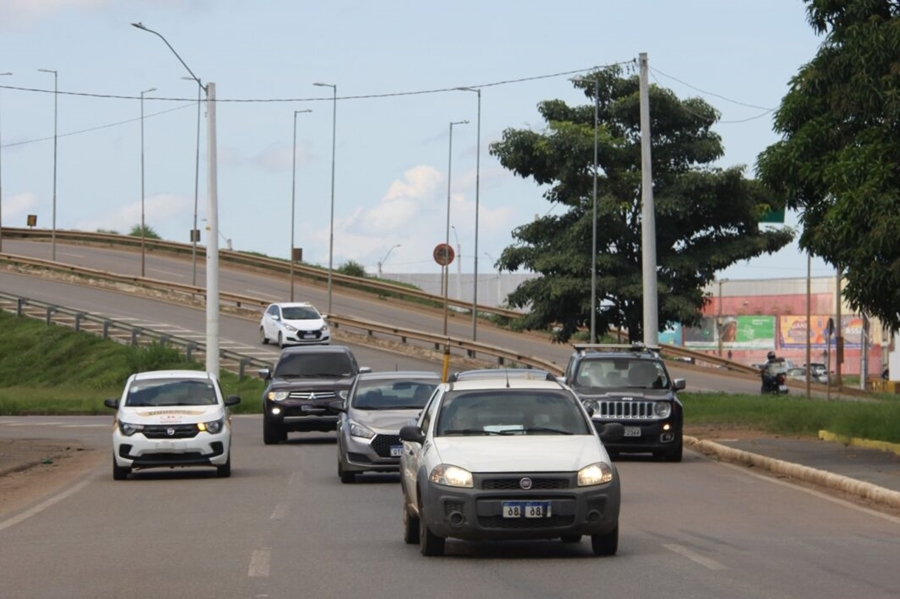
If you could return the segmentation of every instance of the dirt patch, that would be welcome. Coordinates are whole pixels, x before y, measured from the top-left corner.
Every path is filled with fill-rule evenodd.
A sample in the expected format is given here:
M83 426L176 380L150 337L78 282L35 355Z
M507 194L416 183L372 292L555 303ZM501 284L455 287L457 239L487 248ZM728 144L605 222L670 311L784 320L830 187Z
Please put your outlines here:
M86 471L99 465L101 460L101 452L91 448L87 448L77 441L38 439L0 439L0 519L32 504L63 489Z

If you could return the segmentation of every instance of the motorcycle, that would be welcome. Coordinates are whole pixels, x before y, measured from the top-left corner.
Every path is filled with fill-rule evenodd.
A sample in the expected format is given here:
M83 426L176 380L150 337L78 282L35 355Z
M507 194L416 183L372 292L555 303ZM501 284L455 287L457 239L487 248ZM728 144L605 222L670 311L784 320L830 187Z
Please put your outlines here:
M788 394L789 390L786 384L787 377L786 374L788 369L783 359L779 359L768 363L764 365L761 371L761 377L762 381L761 390L761 394L772 394L776 395L783 394Z

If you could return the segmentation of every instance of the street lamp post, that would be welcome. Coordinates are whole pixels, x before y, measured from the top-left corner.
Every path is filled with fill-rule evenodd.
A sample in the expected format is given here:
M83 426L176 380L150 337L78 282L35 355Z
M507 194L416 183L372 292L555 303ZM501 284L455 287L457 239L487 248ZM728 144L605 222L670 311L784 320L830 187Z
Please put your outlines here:
M0 135L0 252L2 252L2 135ZM10 76L13 74L10 72L6 72L4 73L0 73L0 76Z
M477 105L476 176L475 201L475 227L474 250L473 296L472 317L472 337L473 341L477 341L477 305L478 283L478 259L479 254L478 249L479 232L480 178L480 142L481 120L481 90L476 88L466 87L459 87L459 91L469 91L477 93Z
M192 286L196 286L196 257L197 243L199 240L199 232L197 228L198 220L199 177L200 159L201 110L202 101L201 94L203 87L199 79L197 79L198 86L197 99L197 115L196 138L195 169L194 209L193 214L193 223L190 236L192 247ZM186 80L194 81L192 77L181 77Z
M590 343L596 343L597 282L597 270L596 266L597 254L597 211L598 165L598 138L599 116L599 79L592 79L576 78L572 81L585 82L593 82L594 88L594 128L593 157L592 228L591 263L590 338Z
M391 247L377 264L377 269L378 277L381 278L382 276L382 267L385 262L394 248L401 247L401 244L396 244Z
M468 124L468 120L449 122L448 172L446 229L445 232L445 245L449 247L450 218L451 196L452 149L453 129L454 125ZM448 288L449 279L448 275L449 269L449 265L444 264L442 267L444 298L443 336L448 336Z
M145 176L144 153L144 94L156 91L156 88L151 88L147 90L141 91L140 95L141 99L141 226L141 277L145 277Z
M200 87L206 95L208 119L207 138L207 222L208 229L206 283L206 370L216 376L219 375L219 281L217 182L216 121L215 83L209 82L204 86L167 40L159 33L146 27L141 23L132 23L132 26L155 35L163 41Z
M728 279L720 279L718 282L718 300L717 307L718 305L717 326L716 328L718 340L718 356L722 358L723 348L723 327L722 318L723 314L722 299L722 289L723 283L727 282Z
M336 110L337 88L337 84L332 84L317 82L312 85L322 87L330 87L333 91L333 115L331 179L331 189L329 239L329 261L327 285L328 301L328 309L329 315L332 311L332 283L333 261L334 221L334 201L335 179L335 159L336 137Z
M290 301L294 302L294 256L295 240L294 236L295 232L295 207L296 185L296 141L297 115L301 113L310 113L310 109L303 110L293 110L293 142L292 165L292 187L291 210L291 227L290 272Z
M54 75L54 149L53 174L52 222L51 243L51 260L56 261L56 216L57 194L57 158L58 136L57 132L58 116L58 73L56 70L42 69L37 70L41 72L50 73Z
M457 299L462 300L461 281L461 267L462 255L461 246L455 226L451 225L454 235L456 243L457 273Z

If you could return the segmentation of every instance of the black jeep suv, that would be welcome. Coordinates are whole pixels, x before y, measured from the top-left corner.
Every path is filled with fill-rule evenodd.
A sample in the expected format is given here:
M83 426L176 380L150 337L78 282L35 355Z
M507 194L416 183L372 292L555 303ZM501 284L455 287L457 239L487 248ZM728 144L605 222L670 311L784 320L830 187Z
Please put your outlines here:
M291 431L314 431L327 432L335 430L340 412L328 405L333 401L343 398L357 373L370 371L370 368L360 368L352 352L348 347L340 345L324 346L291 346L282 351L273 371L263 369L259 371L259 377L269 382L263 396L263 435L265 444L275 444L287 440L287 433Z
M682 461L683 436L683 407L676 392L685 388L685 379L671 379L663 361L653 349L640 345L574 344L575 351L570 358L564 375L565 381L578 395L589 409L593 410L592 420L599 432L606 423L619 422L626 428L624 437L613 443L604 443L611 454L626 453L650 453L671 462Z

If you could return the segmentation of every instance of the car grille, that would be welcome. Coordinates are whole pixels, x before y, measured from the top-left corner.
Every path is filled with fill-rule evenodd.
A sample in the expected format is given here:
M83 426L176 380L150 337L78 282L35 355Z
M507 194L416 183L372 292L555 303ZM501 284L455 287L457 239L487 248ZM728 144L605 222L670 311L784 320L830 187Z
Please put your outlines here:
M383 458L387 458L391 457L390 451L392 446L397 446L402 444L399 435L391 435L377 434L371 442L371 446L378 455Z
M337 393L333 390L320 390L318 391L291 391L289 395L289 399L308 400L333 400L337 398Z
M479 516L478 521L479 525L484 528L505 529L538 529L570 526L574 523L575 517L570 515L564 516L554 516L547 518L504 518L501 516Z
M172 425L146 425L143 430L143 434L146 438L157 439L177 439L192 438L197 435L198 429L196 424L174 424ZM171 435L169 431L172 431Z
M505 478L483 479L481 487L484 490L521 490L520 480L525 477L519 476L509 478ZM570 487L570 481L566 478L533 478L530 477L532 482L531 490L541 490L566 489Z
M597 418L622 419L658 419L654 414L654 406L656 402L650 401L633 401L611 400L596 400L597 408L592 417Z

